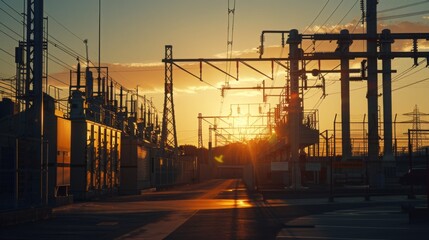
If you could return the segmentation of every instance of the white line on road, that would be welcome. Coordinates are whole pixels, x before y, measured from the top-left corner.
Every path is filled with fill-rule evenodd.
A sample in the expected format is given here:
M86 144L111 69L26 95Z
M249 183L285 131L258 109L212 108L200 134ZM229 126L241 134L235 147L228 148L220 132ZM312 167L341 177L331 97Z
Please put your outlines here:
M382 230L380 229L387 230L408 230L411 228L397 227L378 227L360 226L353 226L335 225L315 225L315 227L320 228L344 228L361 229L373 229Z
M165 239L168 235L174 231L194 215L198 211L181 211L179 212L175 212L171 214L157 222L151 223L143 226L135 230L121 236L114 240L133 239Z
M328 237L310 236L277 236L277 239L324 239L341 240L384 240L386 239L381 239L363 238L344 238L332 237Z

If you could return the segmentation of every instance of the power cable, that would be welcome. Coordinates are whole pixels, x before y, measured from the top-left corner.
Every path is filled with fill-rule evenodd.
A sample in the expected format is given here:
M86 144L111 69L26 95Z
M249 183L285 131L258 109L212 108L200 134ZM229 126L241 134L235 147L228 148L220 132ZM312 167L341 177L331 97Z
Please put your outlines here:
M429 3L429 0L424 0L426 1L421 1L416 3L412 3L401 6L388 9L386 9L378 11L378 13L382 13L392 11L401 9L413 6L415 6L425 3Z
M340 25L342 22L349 14L359 1L360 0L356 0L354 4L349 9L346 13L337 24L338 25ZM320 47L324 42L325 44L325 41L322 41L318 43L317 46L314 46L313 44L314 48L312 52L314 52L316 48ZM309 45L304 51L307 51L312 45ZM355 25L353 32L356 29L357 25ZM333 28L330 32L332 33L334 30ZM310 60L308 63L307 61L307 64L311 62ZM312 66L313 67L315 64L312 65ZM358 22L359 23L360 19Z
M78 39L83 42L85 40L83 39L73 32L71 30L61 23L55 18L52 15L48 14L45 10L45 13L46 15L60 26L66 30L68 32L74 36Z
M421 15L429 13L429 10L425 10L423 11L414 12L408 13L395 15L382 17L377 18L377 20L389 20L398 18L402 18L406 17L413 16Z
M21 35L3 23L1 21L0 24L6 28L10 31L16 34L17 36L21 37Z
M86 59L86 57L69 47L65 44L53 36L51 34L47 33L48 37L53 39L57 42L51 41L53 40L48 40L49 43L55 47L56 47L74 58L85 59ZM53 18L53 20L72 34L80 40L84 41L83 40L62 24L57 20ZM9 13L0 7L0 9L12 18L17 22L26 26L26 23L20 21ZM17 14L21 15L18 11L9 5L7 4L2 0L0 0L4 3ZM19 41L4 32L0 30L0 31L4 33L16 41ZM19 36L21 36L14 31L13 32ZM48 13L44 12L48 15L49 17ZM60 44L61 45L63 46L61 48Z
M7 54L13 58L15 58L15 56L9 52L1 48L0 49L1 51Z
M15 41L17 41L18 43L19 40L11 36L11 35L0 29L0 32L4 34Z
M352 7L350 8L338 23L337 25L340 25L341 23L351 11L356 5L359 1L360 0L356 0ZM332 29L331 32L333 31Z
M8 7L12 10L19 15L21 15L21 13L20 13L15 9L12 7L7 3L3 0L0 1L2 2Z
M48 56L52 57L48 59L53 62L54 62L59 65L65 68L70 70L74 68L73 67L69 65L60 59L53 55L49 53L48 52Z
M67 86L69 86L69 83L67 83L55 77L53 77L53 76L48 74L48 78L49 77L55 80L56 81L61 83Z
M317 15L310 24L311 25L306 26L308 27L302 32L304 33L311 27L323 11L326 7L330 1L331 0L327 0L327 1L323 7L321 9Z
M3 60L5 59L0 58L0 60L4 62L6 64L14 68L17 66L12 65L9 61Z
M392 92L408 87L422 82L429 80L429 78L426 78L406 85L393 89Z
M24 23L13 16L7 11L0 7L0 10L7 14L7 15L13 19L20 24L22 24Z
M343 2L345 0L341 0L337 6L332 12L322 25L314 32L317 33L325 24L326 26L326 24L335 13Z

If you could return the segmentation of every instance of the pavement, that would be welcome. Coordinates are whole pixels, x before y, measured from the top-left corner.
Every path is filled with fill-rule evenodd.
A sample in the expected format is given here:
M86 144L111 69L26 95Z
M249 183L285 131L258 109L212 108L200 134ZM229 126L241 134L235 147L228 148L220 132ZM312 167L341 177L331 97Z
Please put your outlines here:
M429 216L426 216L426 221L416 224L410 224L409 211L418 208L426 208L426 196L422 195L418 195L415 199L410 199L406 196L372 196L369 201L362 197L347 197L335 198L333 202L326 198L282 199L270 199L266 200L267 205L273 208L280 206L301 207L309 209L316 206L320 210L312 210L321 213L283 219L282 228L274 239L322 239L345 240L362 240L403 239L426 239L429 234Z
M290 221L284 222L284 226L275 238L277 239L322 239L345 240L355 240L410 239L427 239L429 232L429 224L409 224L407 213L402 211L399 206L384 206L357 208L347 209L325 212L321 214L310 215L297 218Z
M241 181L233 179L219 179L196 184L183 186L158 192L150 192L140 195L116 197L97 201L77 203L52 209L53 219L0 228L0 239L166 239L304 239L402 239L407 236L417 239L425 239L429 234L429 223L410 224L408 220L408 206L425 206L426 198L420 195L415 199L409 199L405 196L372 196L368 202L364 197L336 197L332 203L326 198L292 198L284 197L263 199L260 194L249 193Z

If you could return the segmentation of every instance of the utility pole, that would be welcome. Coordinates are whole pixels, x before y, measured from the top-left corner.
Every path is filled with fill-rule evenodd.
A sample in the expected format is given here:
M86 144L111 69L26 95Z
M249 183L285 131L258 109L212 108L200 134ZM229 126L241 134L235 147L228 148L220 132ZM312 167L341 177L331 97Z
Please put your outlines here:
M383 161L393 161L394 159L393 155L392 138L392 102L391 71L391 63L392 59L391 54L391 46L394 41L391 37L390 30L384 29L381 34L380 45L382 56L382 68L383 76L382 74L383 82L383 114L384 122L383 120L384 138L384 150Z
M377 51L377 44L378 40L377 31L377 0L366 0L366 12L367 34L367 59L368 67L367 90L368 121L368 160L370 164L378 162L379 150L378 121L378 90ZM376 180L378 177L379 169L375 165L370 167L370 184L374 186L382 185Z
M289 32L289 35L287 41L289 45L290 69L290 92L289 115L289 129L288 136L290 148L290 153L292 165L292 174L291 188L296 189L301 187L301 178L299 162L300 132L301 105L301 100L299 96L299 64L301 57L302 52L299 46L302 41L302 36L298 34L298 30L294 29Z
M341 61L341 106L342 130L342 159L345 160L349 159L352 156L351 151L350 126L350 75L349 60L347 57L343 57L340 61ZM348 30L341 30L340 34L340 38L338 41L338 51L346 56L349 53L349 48L353 41L350 38Z

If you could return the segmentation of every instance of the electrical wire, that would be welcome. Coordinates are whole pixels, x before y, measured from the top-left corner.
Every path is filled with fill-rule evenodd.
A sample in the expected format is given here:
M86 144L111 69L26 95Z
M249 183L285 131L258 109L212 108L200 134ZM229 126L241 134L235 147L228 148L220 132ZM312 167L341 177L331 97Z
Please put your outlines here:
M393 88L392 92L405 88L406 88L413 85L423 82L428 81L429 79L429 78L424 78L424 79L408 84L402 86L394 89Z
M1 21L0 24L6 28L10 31L17 35L17 36L21 37L21 35L3 23Z
M8 7L12 10L19 15L21 15L21 13L20 13L16 10L3 0L0 1L2 2Z
M10 62L5 60L1 58L0 59L0 60L4 62L6 64L14 68L16 67L10 63Z
M64 81L52 76L53 75L49 75L48 73L48 77L49 77L60 83L65 84L63 85L69 86L69 83L64 82Z
M9 52L1 48L0 47L0 51L1 51L7 54L13 58L15 58L15 56Z
M63 28L68 32L74 36L78 39L83 42L85 40L83 39L73 32L68 28L64 25L51 15L49 14L45 11L45 14L56 23Z
M406 17L413 16L421 15L429 13L429 10L425 10L423 11L414 12L408 13L395 15L382 17L377 18L377 20L389 20L393 19L402 18Z
M340 25L343 21L348 15L351 11L356 5L359 1L360 0L356 0L352 7L351 7L341 19L337 24L338 25ZM331 32L333 31L332 29Z
M17 41L18 43L19 40L11 36L11 35L0 29L0 32L4 34L15 41Z
M83 59L87 59L83 55L74 50L53 36L51 34L47 33L48 37L54 39L54 41L50 40L48 40L48 44L49 43L60 50L76 59L77 59L78 57L83 64ZM78 38L78 39L84 41L79 37L69 29L57 20L53 18L53 20L73 35ZM26 23L20 21L2 8L0 6L0 9L17 22L26 26ZM13 10L16 14L21 15L18 11L9 5L7 4L2 0L2 2L6 4L9 8ZM16 41L19 41L4 32L0 30L2 32L10 37ZM14 31L13 32L19 36L21 36L19 34ZM44 12L48 15L49 17L48 13ZM93 64L91 61L90 62Z
M382 13L392 11L401 9L413 6L415 6L426 3L429 3L429 0L424 0L426 1L421 1L416 3L412 3L401 6L388 9L386 9L378 11L378 13Z
M327 1L323 7L321 9L317 15L310 24L311 25L306 26L308 27L302 32L304 33L311 27L323 11L325 9L327 5L330 1L331 0L327 0Z
M349 9L346 13L337 24L337 26L341 24L343 21L349 14L359 1L360 0L356 0L354 4ZM317 46L314 46L313 44L314 47L312 51L313 52L315 52L316 48L318 48L326 41L322 41L318 43ZM312 45L309 45L304 51L307 51ZM357 26L356 24L353 31L353 33L356 28ZM331 33L335 30L333 29L329 32ZM310 67L311 69L315 64L315 63ZM311 62L310 60L307 64ZM359 23L360 19L358 22Z
M341 0L341 1L337 6L332 12L322 25L320 26L319 27L315 32L316 34L325 24L326 26L326 24L335 13L343 2L345 0Z
M5 10L1 7L0 6L0 10L7 14L7 15L13 19L20 24L22 24L24 23L13 16L7 11ZM19 15L21 15L20 13Z

